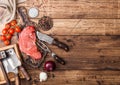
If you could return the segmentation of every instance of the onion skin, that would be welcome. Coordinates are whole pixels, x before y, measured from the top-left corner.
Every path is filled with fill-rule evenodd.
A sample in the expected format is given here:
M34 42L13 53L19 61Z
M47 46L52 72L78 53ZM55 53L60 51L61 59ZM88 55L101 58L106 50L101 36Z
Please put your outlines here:
M51 61L47 61L46 63L45 61L44 68L46 71L54 71L56 67L56 66L55 62Z

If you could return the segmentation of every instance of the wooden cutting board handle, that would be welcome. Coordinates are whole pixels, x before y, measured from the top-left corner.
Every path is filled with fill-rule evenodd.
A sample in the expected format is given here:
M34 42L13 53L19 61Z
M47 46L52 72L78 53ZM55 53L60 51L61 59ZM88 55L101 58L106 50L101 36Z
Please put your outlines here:
M15 74L15 85L20 85L20 81L19 76L18 74Z
M27 72L24 68L23 66L19 66L19 68L27 80L30 80L30 77Z

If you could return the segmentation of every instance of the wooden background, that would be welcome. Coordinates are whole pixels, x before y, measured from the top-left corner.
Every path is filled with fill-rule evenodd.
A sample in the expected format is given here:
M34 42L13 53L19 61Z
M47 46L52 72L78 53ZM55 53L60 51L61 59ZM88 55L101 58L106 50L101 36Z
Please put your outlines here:
M120 85L120 0L43 0L43 4L41 0L28 0L24 3L17 6L24 6L28 9L33 6L38 8L39 10L39 16L34 19L30 19L36 22L44 15L49 16L53 18L54 26L50 31L45 32L43 32L51 35L54 37L59 39L59 40L64 42L69 45L70 49L70 52L64 52L63 50L59 49L55 46L49 45L52 50L57 54L63 58L64 58L67 64L64 66L57 63L56 62L57 68L54 72L50 72L49 75L48 81L41 83L40 83L38 78L41 70L37 69L30 68L27 66L25 66L29 74L31 75L32 79L31 81L21 80L22 84L27 85L80 85ZM53 60L49 55L46 60ZM1 46L3 46L2 43ZM13 40L14 42L14 37Z

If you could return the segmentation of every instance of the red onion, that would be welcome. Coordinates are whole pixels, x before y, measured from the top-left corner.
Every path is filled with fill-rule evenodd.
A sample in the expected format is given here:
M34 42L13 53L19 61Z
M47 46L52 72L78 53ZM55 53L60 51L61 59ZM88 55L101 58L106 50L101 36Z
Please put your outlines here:
M47 61L46 63L45 61L44 67L46 71L51 71L55 70L56 66L55 62L51 61Z

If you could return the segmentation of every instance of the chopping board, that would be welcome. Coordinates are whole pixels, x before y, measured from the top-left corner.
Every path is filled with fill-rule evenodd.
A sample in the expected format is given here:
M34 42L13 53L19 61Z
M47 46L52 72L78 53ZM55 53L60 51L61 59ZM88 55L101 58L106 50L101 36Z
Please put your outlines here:
M17 44L12 44L14 45L10 45L6 47L0 48L0 52L1 50L5 50L10 48L14 48L15 51L17 56L19 59L20 61L21 59L21 58L17 49ZM7 83L6 82L1 68L0 69L0 85L3 84ZM8 73L8 78L9 78L11 82L15 81L14 77L14 73ZM21 79L25 78L25 77L21 71L19 69L19 75ZM16 52L16 50L17 50L17 51Z

